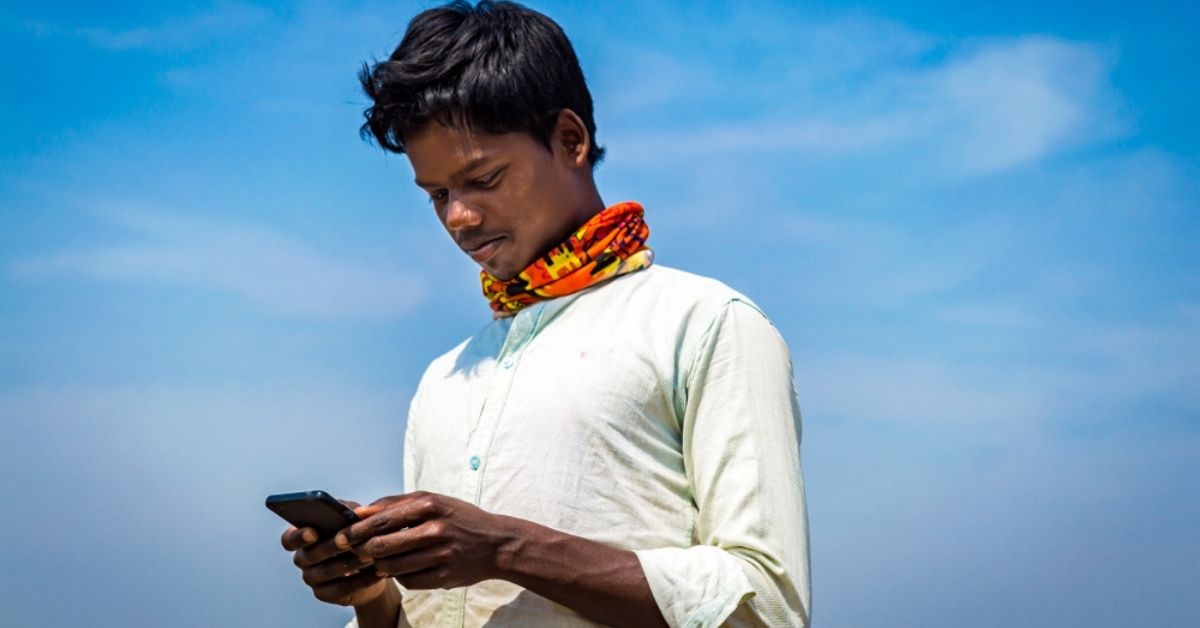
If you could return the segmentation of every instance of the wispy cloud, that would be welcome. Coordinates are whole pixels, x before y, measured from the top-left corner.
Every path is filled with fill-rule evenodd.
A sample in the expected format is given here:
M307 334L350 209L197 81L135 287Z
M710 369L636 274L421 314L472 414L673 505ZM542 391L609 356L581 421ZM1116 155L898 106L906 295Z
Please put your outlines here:
M1055 325L1053 357L985 358L977 352L962 352L963 347L942 346L928 352L941 355L902 356L846 352L822 355L806 354L799 363L796 377L805 408L819 416L860 421L897 423L912 426L970 426L1024 433L1032 427L1048 429L1119 424L1132 421L1145 431L1155 423L1162 425L1180 424L1200 418L1200 395L1194 383L1200 380L1200 318L1196 315L1197 303L1170 313L1170 320L1153 327L1140 322L1120 325L1073 321L1073 328ZM1049 341L1042 336L1008 332L1006 320L992 320L1003 313L990 315L983 323L1002 328L998 338L993 332L979 331L1003 343L1014 344Z
M914 77L910 84L916 90L927 87L926 106L909 113L916 121L924 119L926 132L942 135L945 166L957 165L966 174L994 172L1029 163L1084 142L1110 138L1121 129L1108 78L1109 69L1105 53L1094 46L1039 36L986 44L933 71Z
M233 294L269 312L308 317L389 319L401 316L426 299L428 289L421 280L396 265L372 266L371 260L326 254L304 242L258 226L208 222L166 213L127 209L107 214L111 220L137 235L124 243L49 254L16 262L9 270L16 279L39 280L62 276L76 276L99 280L144 282L159 285L196 287Z
M1025 388L1014 382L996 385L1004 380L972 374L936 358L900 358L848 354L837 356L806 356L796 376L804 408L821 416L855 420L896 422L912 425L994 425L1009 421L1028 423L1044 419L1049 410L1045 397L1047 391Z
M895 161L926 164L929 170L960 177L988 174L1026 165L1073 147L1113 137L1123 132L1121 112L1108 78L1112 54L1098 46L1046 36L1027 36L955 43L933 53L927 38L891 23L844 18L818 26L806 26L800 39L809 45L775 42L776 52L767 57L777 81L764 83L763 68L744 79L682 81L670 58L637 51L626 53L655 62L635 64L645 82L658 85L651 100L666 108L672 101L663 86L677 85L675 103L697 98L723 103L747 102L746 114L727 113L728 121L649 132L617 133L610 142L624 158L642 159L643 165L657 163L664 148L688 157L765 151L818 160L879 155ZM884 33L866 46L867 50L829 63L830 50L853 50L867 33ZM807 92L794 98L775 87L789 83L805 85ZM746 115L771 96L779 99L766 114Z
M155 24L119 29L65 25L34 21L25 22L25 28L39 36L76 38L98 48L117 51L132 50L149 50L158 51L187 50L207 45L219 40L245 31L266 20L272 14L266 9L256 5L239 2L220 1L204 11L165 20Z

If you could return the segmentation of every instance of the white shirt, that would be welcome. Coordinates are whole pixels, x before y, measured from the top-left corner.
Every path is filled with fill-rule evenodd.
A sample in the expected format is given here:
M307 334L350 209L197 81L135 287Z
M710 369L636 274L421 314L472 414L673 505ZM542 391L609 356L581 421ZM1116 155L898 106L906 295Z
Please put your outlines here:
M574 294L527 307L514 317L496 320L428 366L412 402L404 449L405 491L424 490L465 499L488 511L526 519L572 534L636 552L658 607L671 626L806 626L810 612L808 533L799 455L800 417L788 352L782 337L753 303L717 281L655 265ZM452 590L402 590L404 612L399 626L596 626L577 613L506 581L492 580Z

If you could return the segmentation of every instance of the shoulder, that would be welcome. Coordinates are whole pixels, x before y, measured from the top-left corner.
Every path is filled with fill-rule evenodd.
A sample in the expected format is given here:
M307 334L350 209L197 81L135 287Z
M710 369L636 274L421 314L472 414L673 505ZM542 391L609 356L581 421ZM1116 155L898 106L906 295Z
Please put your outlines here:
M424 371L418 384L413 403L419 405L423 390L442 385L452 385L456 382L469 380L476 376L481 364L488 359L494 359L499 353L505 339L508 327L505 321L492 321L482 328L430 362Z
M615 279L610 287L596 290L582 298L576 306L583 306L590 319L615 327L620 337L631 338L644 346L658 346L671 352L680 374L684 375L689 365L718 337L755 336L777 334L772 323L755 302L739 291L716 279L657 264L646 269Z
M629 302L636 302L663 316L674 319L689 326L702 325L706 326L719 318L729 309L745 309L755 312L765 319L766 315L750 298L719 280L658 264L622 279L614 288L626 291Z

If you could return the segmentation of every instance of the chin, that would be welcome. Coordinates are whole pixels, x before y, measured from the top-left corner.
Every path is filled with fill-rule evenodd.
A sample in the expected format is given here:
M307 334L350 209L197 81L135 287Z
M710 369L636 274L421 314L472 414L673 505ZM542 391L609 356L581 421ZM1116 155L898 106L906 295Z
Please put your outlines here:
M485 268L493 277L506 282L512 280L520 274L520 271L514 271L502 269L495 269Z
M488 260L487 264L481 266L494 277L502 281L509 281L517 277L533 260L522 264L519 262L501 260L498 256Z

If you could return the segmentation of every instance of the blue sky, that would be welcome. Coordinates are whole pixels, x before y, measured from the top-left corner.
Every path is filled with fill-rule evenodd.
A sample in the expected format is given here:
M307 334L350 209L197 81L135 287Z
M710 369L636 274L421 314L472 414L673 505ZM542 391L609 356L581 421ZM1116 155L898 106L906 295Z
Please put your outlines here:
M642 200L659 262L719 278L757 300L784 333L793 352L805 421L803 453L811 516L815 615L819 626L1174 626L1195 623L1200 608L1200 200L1196 6L1128 3L892 3L536 3L572 36L597 102L598 140L610 150L597 175L606 201ZM388 53L421 3L129 2L118 6L4 3L0 10L0 388L0 498L6 506L0 548L0 625L338 625L345 612L313 602L276 540L281 524L260 505L266 493L317 487L364 501L400 490L400 442L408 399L425 364L489 320L471 261L453 247L412 181L407 162L361 143L357 65Z

